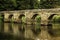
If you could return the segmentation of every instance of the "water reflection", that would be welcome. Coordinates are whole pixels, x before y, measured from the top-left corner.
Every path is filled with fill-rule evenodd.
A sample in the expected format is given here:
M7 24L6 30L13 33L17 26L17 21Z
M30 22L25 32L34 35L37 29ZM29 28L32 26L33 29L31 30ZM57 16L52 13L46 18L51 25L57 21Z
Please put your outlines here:
M52 23L51 26L48 26L48 31L51 36L60 36L60 23Z
M39 40L37 39L42 40L52 40L50 39L54 40L52 39L58 40L54 38L56 38L56 37L60 38L60 24L58 23L59 24L55 23L51 24L47 26L42 26L39 24L28 25L24 24L11 23L5 23L1 25L0 26L1 30L0 28L0 39L5 40L5 39L8 40L12 39L13 40ZM3 25L4 25L4 26L3 27ZM2 32L2 30L3 30L3 31ZM60 40L60 39L59 38L59 40Z

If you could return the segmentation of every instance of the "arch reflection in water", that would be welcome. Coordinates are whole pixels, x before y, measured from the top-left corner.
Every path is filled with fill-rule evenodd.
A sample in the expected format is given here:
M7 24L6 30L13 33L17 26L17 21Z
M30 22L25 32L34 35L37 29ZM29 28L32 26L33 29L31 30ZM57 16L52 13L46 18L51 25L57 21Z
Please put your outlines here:
M9 33L10 32L9 28L10 30L9 24L11 23L4 23L4 33Z
M20 32L19 29L21 26L20 24L12 23L4 23L4 31L5 33L9 33L16 36L17 35L18 36Z
M31 25L34 26L32 28L32 32L36 35L38 35L41 31L41 25L40 24Z
M37 25L33 26L32 25L26 25L26 24L17 24L17 23L4 23L4 33L13 35L13 36L19 37L19 38L30 38L32 39L35 38L35 36L37 36L37 34L40 34L41 31L40 26L38 23ZM33 28L33 30L36 32L34 32L31 30ZM37 28L39 26L39 28ZM36 33L38 33L36 34Z

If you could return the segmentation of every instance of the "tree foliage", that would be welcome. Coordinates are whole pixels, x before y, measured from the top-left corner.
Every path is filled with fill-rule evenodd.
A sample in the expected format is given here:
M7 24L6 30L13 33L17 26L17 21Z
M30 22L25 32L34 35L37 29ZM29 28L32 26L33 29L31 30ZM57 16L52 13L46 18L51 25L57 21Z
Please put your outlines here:
M60 0L39 0L41 1L35 0L0 0L0 8L1 12L3 10L15 10L28 9L33 9L46 8L53 8L60 7L59 4L60 6Z
M40 4L40 8L56 8L60 3L59 2L60 0L41 0Z

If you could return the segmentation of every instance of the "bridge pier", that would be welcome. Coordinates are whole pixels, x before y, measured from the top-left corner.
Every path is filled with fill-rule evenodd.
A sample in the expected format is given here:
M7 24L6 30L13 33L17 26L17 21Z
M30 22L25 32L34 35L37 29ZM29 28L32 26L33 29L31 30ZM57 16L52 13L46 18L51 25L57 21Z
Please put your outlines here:
M47 16L48 13L43 12L41 16L41 24L46 25L48 24L48 14Z
M41 25L44 25L42 26L47 25L48 25L48 21L44 20L46 21L41 21Z

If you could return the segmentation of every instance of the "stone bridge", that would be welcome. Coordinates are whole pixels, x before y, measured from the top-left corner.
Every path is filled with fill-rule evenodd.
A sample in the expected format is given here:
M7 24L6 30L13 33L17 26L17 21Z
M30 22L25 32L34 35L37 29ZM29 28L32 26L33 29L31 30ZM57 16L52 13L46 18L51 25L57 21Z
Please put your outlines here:
M52 19L54 15L60 15L60 8L56 8L54 9L38 9L28 10L24 10L12 11L1 11L0 13L4 15L4 21L9 21L12 17L13 21L18 22L22 19L19 18L23 18L21 17L25 16L26 21L24 22L30 24L31 21L34 16L34 18L39 15L41 18L41 24L47 24L47 20L48 21Z

